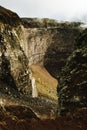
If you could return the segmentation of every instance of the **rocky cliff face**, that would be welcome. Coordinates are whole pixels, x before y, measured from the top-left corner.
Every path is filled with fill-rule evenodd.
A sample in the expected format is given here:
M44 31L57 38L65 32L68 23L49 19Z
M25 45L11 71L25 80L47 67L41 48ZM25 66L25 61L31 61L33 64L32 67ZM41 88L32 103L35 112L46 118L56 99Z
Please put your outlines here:
M2 78L0 79L11 84L14 82L13 86L23 93L30 93L31 89L30 91L31 86L29 89L30 84L29 73L28 68L29 70L29 65L35 64L39 64L45 66L46 68L54 77L58 78L59 72L60 74L61 69L65 64L67 58L71 53L73 50L73 48L75 40L79 33L81 29L78 27L80 27L80 23L58 23L58 22L54 20L44 19L22 19L22 20L14 13L2 7L0 7L0 13L1 11L0 17L1 25L0 23L1 32L0 36L1 44L1 55L1 74L0 74ZM7 81L6 79L7 75L9 75Z
M14 88L22 93L27 94L31 93L30 92L30 84L28 66L28 60L23 50L20 45L20 35L21 29L19 20L20 21L21 21L19 17L14 13L10 11L5 9L2 7L0 7L0 82L2 82L11 87ZM2 88L3 90L2 83L0 83L0 84L0 88ZM5 88L5 91L7 91L8 88ZM18 22L18 26L17 24Z
M58 88L59 104L59 112L62 114L64 114L68 112L73 113L78 110L81 109L87 109L87 30L84 30L79 36L76 41L75 47L75 51L72 54L68 59L66 65L62 71L60 78L60 80L59 84L60 84Z
M18 104L22 104L32 108L38 115L51 117L53 118L56 112L56 108L57 104L53 98L56 94L56 86L54 87L57 83L54 78L52 78L46 70L46 69L56 78L58 78L59 74L61 71L62 67L66 64L65 68L62 72L59 84L58 94L59 98L59 111L61 114L66 111L70 112L79 108L87 108L87 100L86 91L87 83L86 79L87 75L87 63L86 65L87 57L87 30L80 35L76 45L75 44L75 39L76 39L82 30L80 27L80 23L58 23L57 21L46 19L19 19L18 15L0 6L0 96L4 95L7 99L6 94L11 95L14 90L16 91L16 95L20 93L20 98L18 97L15 98ZM40 97L36 98L29 97L31 94L32 89L30 77L30 66L33 71L38 79L39 83L40 90L40 92L46 90L45 94L50 94L51 100L46 97L45 98L40 95ZM73 51L73 53L71 56L67 62L67 58ZM74 49L74 45L77 47ZM55 82L52 86L52 84L55 80ZM49 90L47 87L49 84ZM23 96L27 94L29 96ZM36 71L37 67L39 69ZM41 78L38 77L41 76Z
M25 45L23 41L22 47L23 47L26 54L29 59L29 65L35 64L38 63L44 65L49 72L55 77L57 78L59 73L61 69L65 64L67 57L70 55L74 48L74 45L76 37L78 36L81 30L80 27L80 23L58 23L58 22L54 20L44 19L22 19L25 28L23 29L24 31L24 36L22 37L26 37L27 41L26 40L26 45L27 47L25 49Z
M67 57L71 54L74 49L74 45L76 37L79 35L80 31L81 31L80 26L81 23L58 23L58 22L54 20L44 19L30 19L24 18L26 19L22 19L23 24L22 29L21 42L21 46L23 49L25 53L28 58L29 62L29 66L35 65L36 64L41 66L41 65L45 67L51 75L57 79L58 79L59 74L63 66L65 65ZM48 96L49 95L53 95L52 97L56 97L56 88L57 86L55 82L55 87L52 82L51 85L47 85L47 79L45 82L44 80L40 81L42 79L40 76L40 72L36 77L37 77L36 82L39 94ZM47 88L46 92L41 89L43 88ZM42 77L44 77L44 74L46 72L44 72ZM50 89L52 91L49 91L49 87ZM37 70L34 72L38 73L37 72ZM33 72L35 71L34 70L32 70ZM40 71L42 70L38 70L38 71ZM35 67L37 68L37 66ZM54 91L53 89L54 87ZM49 80L50 82L50 79Z
M47 31L48 30L44 28L42 29L38 28L40 29L36 28L29 28L25 29L27 28L21 28L23 29L23 33L24 34L21 36L25 38L23 39L22 37L22 42L23 41L21 45L27 56L29 60L29 65L36 64L36 63L43 64L44 56L46 51L52 40L51 39L51 33Z

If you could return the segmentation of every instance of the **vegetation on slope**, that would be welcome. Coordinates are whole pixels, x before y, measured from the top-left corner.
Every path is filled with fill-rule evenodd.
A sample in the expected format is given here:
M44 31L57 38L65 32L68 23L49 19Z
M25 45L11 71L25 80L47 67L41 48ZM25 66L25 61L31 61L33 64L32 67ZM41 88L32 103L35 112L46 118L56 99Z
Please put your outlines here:
M50 45L50 47L49 45L45 53L44 60L44 65L50 74L54 77L58 79L59 76L62 69L65 65L68 57L70 56L74 49L75 40L79 34L81 30L77 27L73 26L71 22L70 27L68 24L64 23L62 26L61 22L59 28L51 30L51 34L53 35L52 37L52 41Z
M0 7L0 22L5 23L3 24L8 24L14 26L18 26L21 22L20 18L19 17L16 13L14 13L11 11L1 6Z
M68 27L73 27L71 28L76 27L77 27L82 23L78 22L74 22L70 23L71 22L66 22L66 24L62 22L60 24L57 20L46 18L41 18L43 19L37 18L21 18L23 23L24 27L29 28L58 28L59 26L59 28L63 27L67 28Z
M30 67L32 71L33 77L35 78L36 82L37 89L38 91L38 95L41 96L50 98L55 99L57 99L57 85L58 83L56 79L51 76L43 66L37 65L31 65Z
M80 109L87 109L87 30L84 30L78 37L76 41L75 47L75 51L72 54L68 59L66 65L62 71L60 78L59 84L60 84L58 88L59 104L59 113L64 114L62 113L72 112L72 113L77 110Z

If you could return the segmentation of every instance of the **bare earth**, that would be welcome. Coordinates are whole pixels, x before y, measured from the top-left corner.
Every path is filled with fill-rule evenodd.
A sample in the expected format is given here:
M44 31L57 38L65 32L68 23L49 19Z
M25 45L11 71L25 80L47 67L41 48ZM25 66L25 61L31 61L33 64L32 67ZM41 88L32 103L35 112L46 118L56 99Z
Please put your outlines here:
M30 66L33 76L36 80L36 83L39 94L50 98L57 99L57 90L56 92L57 88L58 81L48 73L48 72L43 66L35 64L35 65Z

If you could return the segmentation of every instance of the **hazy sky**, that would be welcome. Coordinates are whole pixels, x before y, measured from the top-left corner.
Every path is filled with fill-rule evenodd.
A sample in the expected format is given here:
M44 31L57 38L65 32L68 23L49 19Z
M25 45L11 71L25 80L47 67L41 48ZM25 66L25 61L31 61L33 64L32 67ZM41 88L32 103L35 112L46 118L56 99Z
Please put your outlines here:
M87 0L0 0L0 5L12 10L16 12L19 16L24 17L41 17L41 18L45 17L52 18L60 20L76 20L87 21Z

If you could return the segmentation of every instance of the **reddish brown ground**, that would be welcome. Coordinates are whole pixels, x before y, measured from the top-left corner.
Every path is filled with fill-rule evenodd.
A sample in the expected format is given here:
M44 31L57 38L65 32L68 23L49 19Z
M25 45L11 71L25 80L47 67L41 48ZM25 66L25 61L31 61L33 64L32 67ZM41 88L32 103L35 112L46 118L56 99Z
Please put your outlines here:
M28 108L19 106L9 106L11 107L6 107L6 111L2 111L4 110L0 109L0 130L87 130L87 110L80 110L80 111L73 114L73 117L69 116L71 115L69 114L68 113L66 117L58 117L58 118L54 120L54 119L41 120L36 117Z
M48 73L48 72L43 66L37 64L33 65L30 66L34 79L35 77L37 89L39 94L40 94L47 97L52 98L57 100L57 94L56 90L57 90L58 81Z
M44 85L44 84L48 86L49 87L53 87L53 88L57 87L58 81L48 73L48 72L43 66L35 64L35 65L30 66L30 67L32 71L33 75L37 81Z

